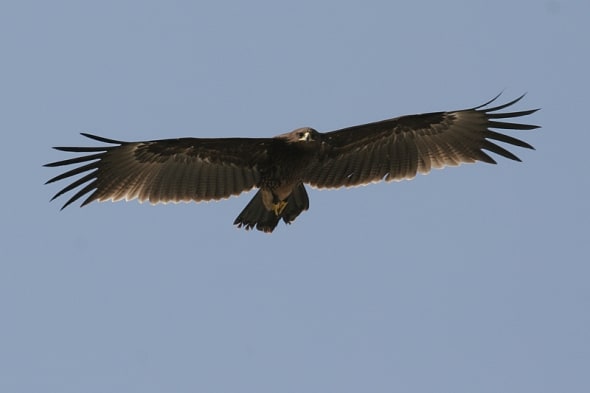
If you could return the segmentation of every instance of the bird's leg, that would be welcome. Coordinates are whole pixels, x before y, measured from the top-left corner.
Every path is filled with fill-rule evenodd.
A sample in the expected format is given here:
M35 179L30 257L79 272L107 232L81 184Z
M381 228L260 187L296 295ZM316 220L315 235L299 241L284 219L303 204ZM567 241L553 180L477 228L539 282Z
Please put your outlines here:
M287 201L282 199L274 192L270 190L266 190L262 189L262 195L263 203L266 209L273 212L278 218L282 213L287 205Z
M280 216L284 210L287 205L287 201L280 201L278 202L273 204L272 206L272 210L275 214L276 216Z

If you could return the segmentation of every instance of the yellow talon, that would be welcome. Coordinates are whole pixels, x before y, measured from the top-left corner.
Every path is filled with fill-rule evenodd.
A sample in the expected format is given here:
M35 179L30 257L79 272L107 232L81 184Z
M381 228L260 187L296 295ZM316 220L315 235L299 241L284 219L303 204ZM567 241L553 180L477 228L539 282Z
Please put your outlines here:
M285 201L281 201L273 205L272 210L275 214L276 216L280 216L283 211L287 205L287 202Z

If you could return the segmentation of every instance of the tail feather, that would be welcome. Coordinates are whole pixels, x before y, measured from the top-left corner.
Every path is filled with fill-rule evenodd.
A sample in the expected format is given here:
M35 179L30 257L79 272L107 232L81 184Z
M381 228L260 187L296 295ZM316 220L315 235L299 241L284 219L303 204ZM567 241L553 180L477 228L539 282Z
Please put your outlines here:
M287 199L287 204L281 215L281 217L286 224L289 224L296 219L301 212L308 210L309 206L309 201L307 193L303 184L299 184L295 189L291 195Z
M255 228L266 233L271 233L276 227L281 219L288 224L295 220L298 215L309 208L309 201L307 193L303 184L299 184L294 190L292 194L287 199L287 204L281 214L277 215L272 211L267 210L263 203L261 190L259 190L248 204L238 216L234 222L240 229L243 226L247 230Z

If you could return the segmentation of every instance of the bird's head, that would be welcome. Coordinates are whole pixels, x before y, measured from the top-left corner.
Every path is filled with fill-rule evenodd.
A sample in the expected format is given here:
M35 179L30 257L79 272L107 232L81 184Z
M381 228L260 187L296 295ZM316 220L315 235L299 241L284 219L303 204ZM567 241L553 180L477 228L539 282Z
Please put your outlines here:
M318 141L320 133L314 129L309 127L305 127L294 130L288 133L277 136L286 140L291 143L305 142L303 143Z

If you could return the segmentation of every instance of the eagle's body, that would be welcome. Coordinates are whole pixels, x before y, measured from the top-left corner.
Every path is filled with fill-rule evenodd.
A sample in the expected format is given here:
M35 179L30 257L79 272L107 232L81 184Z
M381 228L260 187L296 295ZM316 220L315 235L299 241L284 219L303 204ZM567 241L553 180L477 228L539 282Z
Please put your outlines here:
M234 224L271 233L280 220L289 223L310 206L304 183L319 188L334 188L360 185L380 181L411 179L418 173L427 173L433 168L478 161L496 163L483 149L513 160L520 160L516 156L490 140L498 141L525 148L533 147L518 139L490 130L490 128L510 130L531 130L538 126L505 122L496 120L533 114L536 110L505 113L496 112L516 103L520 98L503 105L484 109L491 101L481 106L466 110L405 116L321 134L312 128L303 128L271 138L186 138L136 142L123 142L86 134L90 138L110 145L98 147L55 147L59 150L90 154L46 165L53 166L84 164L49 180L48 183L87 173L57 193L54 198L83 185L66 203L64 207L89 193L82 206L94 201L129 199L148 200L153 203L166 202L220 200L257 187L258 192L236 219Z

